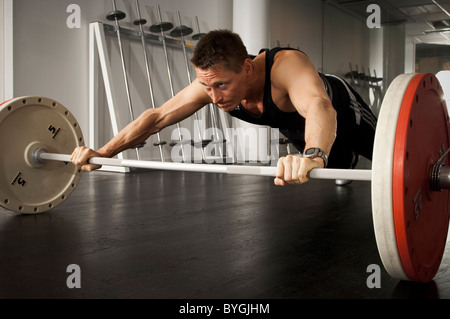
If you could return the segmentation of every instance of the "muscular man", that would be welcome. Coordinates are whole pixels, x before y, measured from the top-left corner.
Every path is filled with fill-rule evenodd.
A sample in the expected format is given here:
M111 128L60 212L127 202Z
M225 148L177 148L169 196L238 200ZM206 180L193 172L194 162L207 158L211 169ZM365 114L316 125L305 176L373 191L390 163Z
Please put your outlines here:
M276 185L301 184L309 180L308 174L312 169L324 167L339 168L354 168L359 154L371 160L376 122L376 118L369 108L352 88L340 78L318 73L309 58L302 51L285 48L277 48L270 50L264 50L256 57L250 58L240 36L227 30L217 30L207 34L198 42L191 61L195 68L197 79L157 109L152 108L145 111L105 145L96 151L85 147L75 149L70 159L84 170L91 171L100 167L87 163L90 157L111 157L146 140L153 134L190 116L209 103L213 103L230 115L251 123L279 128L281 133L287 137L304 156L287 156L279 159L277 169Z

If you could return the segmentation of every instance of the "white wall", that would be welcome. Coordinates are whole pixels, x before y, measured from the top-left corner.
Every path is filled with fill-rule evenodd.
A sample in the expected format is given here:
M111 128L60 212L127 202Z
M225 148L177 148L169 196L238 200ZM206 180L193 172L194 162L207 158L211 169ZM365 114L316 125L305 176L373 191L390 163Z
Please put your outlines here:
M323 38L323 17L322 15L323 5L322 1L312 0L272 0L270 11L270 39L272 47L278 46L278 42L282 46L288 46L293 48L297 48L305 52L320 72L323 68L322 64L323 48L322 42Z
M239 34L247 48L247 52L251 55L258 55L260 49L269 47L270 37L270 25L269 21L270 13L270 0L233 0L233 31Z
M49 97L57 100L70 109L82 126L83 132L87 132L88 81L88 21L103 19L104 1L77 0L81 8L81 14L82 24L80 29L69 29L66 24L66 20L69 14L66 12L67 6L74 2L69 0L41 0L37 1L15 0L13 5L14 15L14 96L37 95Z
M416 48L416 44L414 38L410 36L407 36L405 40L405 73L415 73L416 57L416 51L415 53Z
M323 48L323 57L324 55L323 66L324 72L342 76L350 71L350 63L354 71L358 65L360 73L363 69L367 72L370 62L370 54L369 29L364 22L352 17L333 6L324 4L324 25Z

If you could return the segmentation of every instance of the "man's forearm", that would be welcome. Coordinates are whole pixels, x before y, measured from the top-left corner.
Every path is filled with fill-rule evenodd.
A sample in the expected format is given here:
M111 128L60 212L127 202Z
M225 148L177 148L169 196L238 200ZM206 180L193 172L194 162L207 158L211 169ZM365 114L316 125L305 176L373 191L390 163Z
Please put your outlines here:
M96 151L103 157L112 157L125 150L144 142L146 140L152 135L159 131L155 123L157 118L156 113L153 109L148 109L143 113L134 121L130 123L106 144Z
M315 105L311 105L308 110L308 113L306 117L305 136L305 149L312 147L316 147L321 148L329 156L331 149L336 137L337 122L336 121L336 112L329 101L329 100L319 98L314 101Z

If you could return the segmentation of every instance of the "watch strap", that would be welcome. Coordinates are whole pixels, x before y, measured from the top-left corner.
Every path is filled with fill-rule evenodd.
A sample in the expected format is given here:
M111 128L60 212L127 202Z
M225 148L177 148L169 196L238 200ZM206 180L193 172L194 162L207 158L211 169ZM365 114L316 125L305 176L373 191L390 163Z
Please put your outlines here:
M327 167L328 163L328 158L326 154L322 149L318 148L309 148L305 150L303 154L303 157L312 158L317 158L319 157L323 159L324 163L324 167Z

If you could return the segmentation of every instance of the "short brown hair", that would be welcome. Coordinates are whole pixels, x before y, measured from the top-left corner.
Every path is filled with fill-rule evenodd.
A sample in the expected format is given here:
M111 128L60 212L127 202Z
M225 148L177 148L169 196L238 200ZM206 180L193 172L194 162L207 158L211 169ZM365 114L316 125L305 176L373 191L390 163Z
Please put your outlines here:
M239 35L228 30L216 30L208 33L198 42L193 54L191 61L194 66L201 69L208 69L220 65L237 73L241 71L242 65L245 59L249 57L245 46Z

